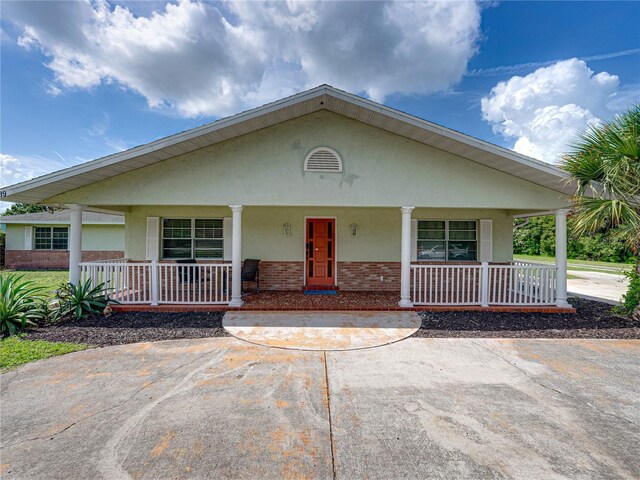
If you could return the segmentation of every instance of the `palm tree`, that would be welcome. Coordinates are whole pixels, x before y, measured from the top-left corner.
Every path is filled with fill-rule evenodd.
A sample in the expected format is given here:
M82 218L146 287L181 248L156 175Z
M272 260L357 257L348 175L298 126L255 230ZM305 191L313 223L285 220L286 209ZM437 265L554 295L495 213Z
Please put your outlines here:
M640 103L606 123L591 126L587 130L571 148L570 152L564 155L560 166L570 173L571 179L578 185L573 199L576 234L592 233L599 230L617 227L620 233L630 245L638 258L635 271L631 276L631 286L623 302L629 313L633 312L634 318L640 318L640 109Z

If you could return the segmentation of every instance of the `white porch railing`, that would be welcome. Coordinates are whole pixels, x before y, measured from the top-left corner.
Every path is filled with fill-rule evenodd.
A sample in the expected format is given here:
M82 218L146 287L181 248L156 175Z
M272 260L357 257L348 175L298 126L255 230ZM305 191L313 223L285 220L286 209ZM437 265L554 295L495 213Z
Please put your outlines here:
M81 272L81 282L91 279L94 286L105 284L105 293L111 298L123 304L147 304L156 305L160 303L169 304L228 304L231 298L230 286L231 272L231 263L212 263L182 264L150 262L134 262L124 259L93 262L84 262L80 264Z
M557 267L553 265L541 265L522 262L515 262L507 265L501 264L449 265L419 264L412 265L412 300L415 305L476 305L487 306L492 305L535 306L554 305L556 301Z
M481 303L481 265L412 265L413 281L413 304L418 305L477 305Z
M157 264L158 270L158 284L160 288L158 300L159 303L176 304L228 304L231 298L230 291L230 280L231 264L162 264Z

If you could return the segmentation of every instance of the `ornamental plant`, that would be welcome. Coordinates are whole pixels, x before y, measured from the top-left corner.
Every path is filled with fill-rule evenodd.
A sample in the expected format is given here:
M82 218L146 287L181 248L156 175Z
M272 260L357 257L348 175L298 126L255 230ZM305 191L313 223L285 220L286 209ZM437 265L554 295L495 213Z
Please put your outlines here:
M577 184L577 189L573 198L575 225L578 234L585 233L594 233L599 230L616 228L620 237L624 239L634 252L636 262L635 277L640 276L640 103L606 123L591 126L573 146L570 152L564 156L561 165L570 174L571 180ZM640 297L634 290L638 288L633 276L629 291L625 298L626 309L631 311L634 318L640 319Z
M110 301L105 292L104 283L98 285L93 288L91 278L83 284L76 285L71 283L64 284L56 293L53 304L54 318L58 319L73 315L76 319L81 319L85 318L90 314L95 314L102 313Z
M46 314L43 309L44 301L42 288L33 285L32 281L23 281L21 276L17 276L13 274L4 276L0 274L0 330L3 337L7 337L25 329L28 326L35 326L40 321L45 320Z

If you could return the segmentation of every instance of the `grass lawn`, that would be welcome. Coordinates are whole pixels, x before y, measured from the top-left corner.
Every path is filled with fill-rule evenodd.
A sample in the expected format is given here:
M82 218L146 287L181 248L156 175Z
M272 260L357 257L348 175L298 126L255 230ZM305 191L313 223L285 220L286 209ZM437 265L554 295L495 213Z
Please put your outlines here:
M0 340L0 372L8 371L28 362L91 348L89 345L72 343L49 342L42 340L27 340L15 336Z
M47 291L56 291L61 284L68 282L68 270L39 270L35 271L29 270L1 270L0 274L4 276L11 274L22 275L24 280L33 281L35 286L46 288Z
M619 274L625 271L629 271L633 266L632 264L624 263L580 260L568 259L568 270L581 271L588 271ZM514 260L518 260L534 262L549 263L554 264L556 258L548 256L518 255L514 255Z

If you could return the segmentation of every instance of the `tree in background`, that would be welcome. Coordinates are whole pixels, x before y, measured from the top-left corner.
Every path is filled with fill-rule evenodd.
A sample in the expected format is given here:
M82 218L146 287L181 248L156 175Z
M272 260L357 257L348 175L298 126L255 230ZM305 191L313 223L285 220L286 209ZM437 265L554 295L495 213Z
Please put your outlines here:
M573 198L574 208L574 229L577 234L590 233L616 228L618 237L624 239L636 255L636 268L630 275L630 287L623 299L623 308L635 318L640 319L640 103L609 122L590 127L563 158L560 166L570 173L571 177L577 184L577 190Z
M44 206L31 204L19 203L15 203L9 207L6 211L2 213L2 216L23 214L34 213L46 211L46 207Z
M569 216L567 224L568 239L567 254L569 259L588 260L627 263L636 260L632 249L621 236L617 228L603 229L595 233L577 235L574 227L575 219ZM514 223L513 245L515 254L519 254L539 256L555 256L555 220L553 216L531 217L527 223L522 219L516 219Z

